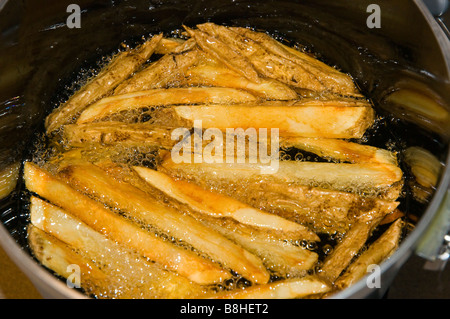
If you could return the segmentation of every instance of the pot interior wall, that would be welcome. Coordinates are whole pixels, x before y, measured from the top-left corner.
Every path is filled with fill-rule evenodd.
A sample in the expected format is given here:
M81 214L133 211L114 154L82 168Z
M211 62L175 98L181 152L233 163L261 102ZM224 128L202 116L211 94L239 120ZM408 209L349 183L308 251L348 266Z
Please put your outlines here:
M400 114L393 105L384 105L384 96L400 87L424 87L425 92L430 89L448 111L448 68L431 29L413 2L409 0L377 1L381 9L381 29L369 29L366 23L369 14L366 9L372 1L346 1L324 0L296 1L210 0L182 1L170 0L102 1L80 0L76 2L81 8L81 28L67 28L66 21L69 15L66 7L74 1L24 1L8 1L0 12L0 109L0 168L29 156L30 142L42 127L45 116L69 95L71 83L77 80L77 72L81 69L88 70L97 64L101 57L115 52L124 44L133 46L149 35L162 32L169 36L184 25L190 26L207 21L234 26L247 26L266 31L289 44L300 43L328 64L337 66L354 77L364 94L373 100L379 114L389 126L380 125L367 136L372 145L383 147L388 143L400 148L416 145L425 147L445 163L448 152L448 132L421 127L409 121L396 120L390 114ZM20 182L18 190L2 202L2 222L21 245L26 246L21 230L28 220L20 201ZM427 206L414 205L420 216ZM410 210L410 203L405 201L401 204Z

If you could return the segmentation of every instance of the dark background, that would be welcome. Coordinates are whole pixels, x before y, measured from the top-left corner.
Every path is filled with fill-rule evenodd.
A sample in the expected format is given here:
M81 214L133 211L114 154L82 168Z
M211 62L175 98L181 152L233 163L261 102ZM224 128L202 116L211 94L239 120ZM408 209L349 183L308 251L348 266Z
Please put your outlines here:
M424 268L426 261L421 258L416 256L412 256L399 272L387 294L386 297L391 299L406 298L417 298L450 299L450 262L443 271L437 271L425 270ZM450 27L450 11L447 11L441 18L441 19L449 29Z

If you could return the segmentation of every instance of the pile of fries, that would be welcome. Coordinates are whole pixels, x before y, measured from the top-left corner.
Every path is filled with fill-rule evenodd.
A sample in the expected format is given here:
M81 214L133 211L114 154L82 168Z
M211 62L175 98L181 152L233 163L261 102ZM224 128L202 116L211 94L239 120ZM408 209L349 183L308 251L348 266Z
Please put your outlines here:
M393 152L357 142L374 123L375 113L370 103L362 96L351 77L323 63L306 53L282 44L266 34L245 28L221 26L207 22L193 29L185 27L185 38L165 38L162 34L154 36L138 47L118 53L101 71L46 118L46 133L55 149L48 158L25 162L24 182L31 195L29 237L30 246L36 259L60 276L73 279L72 266L76 264L81 275L80 286L87 295L102 298L323 298L349 286L366 275L369 265L381 263L394 252L401 238L404 221L398 208L403 176ZM194 135L194 121L202 121L203 129L216 128L226 133L226 128L276 128L279 132L279 157L283 149L291 149L316 155L321 161L281 159L277 171L272 174L261 174L261 162L175 162L170 152L176 143L171 134L175 128L183 127ZM385 230L374 239L374 230ZM328 243L321 243L327 238L336 238Z

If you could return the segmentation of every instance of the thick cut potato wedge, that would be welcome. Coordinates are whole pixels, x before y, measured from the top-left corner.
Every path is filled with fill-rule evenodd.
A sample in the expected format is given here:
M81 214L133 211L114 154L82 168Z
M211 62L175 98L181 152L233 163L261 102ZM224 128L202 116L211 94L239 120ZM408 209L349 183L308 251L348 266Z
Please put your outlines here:
M186 84L193 86L209 86L228 87L240 89L243 89L259 97L269 100L292 100L298 98L298 94L291 88L285 84L274 79L266 78L261 78L258 83L253 82L242 75L218 63L211 62L209 63L201 63L187 70L186 75Z
M385 216L384 212L376 211L372 211L360 217L352 226L341 241L334 247L333 251L324 261L319 274L333 283L340 275L345 268L351 263L352 259L361 249L364 245L374 229Z
M63 137L68 146L75 147L85 147L90 144L95 145L104 145L115 146L120 145L130 147L158 147L166 149L171 149L177 141L171 139L171 134L173 128L157 126L144 123L128 124L112 121L81 124L69 124L64 126Z
M260 259L216 232L208 228L191 217L162 204L155 199L148 196L148 194L130 184L116 180L99 167L89 163L66 166L59 174L78 190L87 193L108 205L118 209L129 217L133 218L147 226L154 227L159 231L186 243L220 263L225 267L234 270L249 280L260 283L269 281L269 275Z
M189 212L197 219L200 220L213 229L219 232L231 240L232 240L262 259L266 267L274 275L286 278L299 277L303 276L317 264L318 258L318 254L305 248L302 244L307 242L301 242L296 238L292 238L271 230L262 229L237 222L230 218L225 217L219 218L215 218L208 215Z
M296 279L288 279L262 285L255 285L248 288L236 290L228 292L220 293L213 297L217 299L286 299L301 298L317 294L323 294L331 290L331 286L326 282L315 276L308 276Z
M178 54L169 54L165 55L157 61L140 71L128 80L119 85L114 91L113 95L120 95L134 92L166 87L170 84L175 84L183 79L184 79L186 70L193 65L198 62L198 50L194 49Z
M306 271L312 268L317 261L318 257L316 253L308 250L298 242L303 242L302 232L286 232L264 227L251 226L237 221L230 217L214 217L208 214L201 213L188 207L186 208L183 203L174 200L170 197L161 198L159 193L154 192L156 189L139 177L138 174L113 164L104 163L101 167L120 180L124 180L157 197L162 201L167 202L174 208L185 212L231 240L235 242L257 256L261 258L265 266L274 274L281 276L297 276L304 275Z
M240 58L238 61L246 60L250 66L256 70L256 74L260 74L266 77L273 78L291 86L318 92L325 91L326 87L319 81L315 75L308 72L304 67L293 62L278 55L274 55L258 43L233 31L227 27L219 26L211 23L207 24L198 25L201 31L193 30L190 34L194 34L197 41L198 34L204 34L210 41L204 41L203 50L214 50L216 47L216 43L221 43L228 51L222 50L216 52L216 58L221 59L220 61L224 63L231 63L235 60L228 60L229 52L234 52L234 54Z
M191 282L185 277L164 269L162 265L150 262L145 258L130 250L114 242L63 210L36 197L31 197L30 215L31 223L36 227L52 235L68 245L81 255L85 256L101 269L111 279L111 289L121 287L119 297L162 298L182 298L191 297L207 292L201 286Z
M403 175L401 169L395 166L391 165L364 163L358 164L315 162L287 161L279 161L277 165L273 165L273 171L270 171L271 167L266 164L258 163L238 163L235 161L228 164L225 159L220 163L180 163L174 162L170 156L166 156L160 166L169 171L178 172L187 176L199 177L201 173L204 179L219 180L226 181L270 181L292 185L314 186L327 189L362 193L366 192L371 193L390 187L396 183L401 181ZM268 174L262 174L263 168L267 168Z
M73 286L78 285L85 290L88 295L91 294L101 298L102 295L111 293L115 293L109 290L110 280L106 274L91 261L79 254L66 244L51 235L32 225L28 226L28 240L32 253L41 264L51 270L56 274L68 280ZM79 270L80 281L75 280L75 278L71 278L74 274L74 270Z
M200 103L211 104L228 104L252 102L256 101L256 97L246 91L230 88L206 87L179 88L157 89L135 92L121 95L117 95L104 98L93 104L83 111L77 121L77 124L85 123L100 120L114 114L125 111L138 110L143 108L161 106L184 104L196 104Z
M279 102L256 104L212 105L185 105L175 106L164 109L156 116L160 117L160 122L172 126L193 126L194 121L201 121L203 128L216 128L224 131L228 128L256 129L263 128L268 129L273 128L279 130L280 137L291 136L337 138L361 138L374 121L374 112L370 105L364 104L360 106L359 102L351 103L344 101L332 101L303 100L296 102Z
M229 197L206 190L192 183L181 180L176 180L169 176L161 172L143 167L134 167L135 171L146 181L163 192L167 195L187 205L193 209L201 213L216 217L230 217L242 223L257 227L267 228L287 233L296 233L299 239L311 240L315 241L319 240L318 236L304 226L254 208Z
M162 38L155 50L155 54L169 54L173 53L180 48L181 45L186 43L187 42L183 39L177 38Z
M166 157L158 166L159 170L178 179L183 179L197 184L206 189L232 197L253 207L257 207L290 220L309 226L317 232L322 233L346 232L349 226L361 215L375 209L387 214L395 210L399 203L395 201L398 197L401 187L394 186L388 187L390 193L386 195L385 190L372 189L366 191L365 196L361 196L361 184L352 187L348 187L351 192L347 192L330 189L331 183L328 189L301 185L294 180L298 170L293 164L292 168L295 172L284 169L285 162L281 162L277 174L263 174L250 164L208 164L174 163L170 157ZM388 196L389 200L376 198L380 195ZM327 172L327 167L321 168ZM308 163L313 165L321 163Z
M9 196L16 186L19 176L20 164L21 163L18 162L11 164L0 171L0 199L7 198L5 197Z
M398 166L396 154L387 150L367 145L360 144L338 139L318 138L288 137L280 139L280 146L285 148L289 147L293 147L313 153L333 161L355 163L378 163Z
M404 222L400 219L395 220L385 232L361 254L335 282L335 286L339 289L345 289L362 278L367 275L369 266L374 265L378 265L389 257L397 249L402 233Z
M205 33L199 30L195 30L185 27L190 36L195 39L196 43L206 52L214 58L224 64L229 68L245 77L252 82L259 83L260 79L258 74L248 59L236 51L232 49L220 40Z
M71 97L68 101L53 111L46 119L46 127L47 133L51 133L59 128L63 125L74 121L74 118L89 105L99 99L111 93L119 84L125 80L150 58L163 35L161 34L151 38L151 39L136 49L120 53L113 58L109 65Z
M242 193L238 195L238 199L245 200L246 196L251 199L246 200L247 204L257 207L261 207L266 210L290 220L306 225L318 233L325 233L332 234L337 232L341 233L345 233L358 217L372 210L379 210L387 214L394 211L399 204L398 201L383 200L376 198L365 198L356 194L338 191L302 186L287 186L281 183L272 183L268 181L259 184L253 183L247 185L248 194Z
M102 204L82 194L71 187L65 182L61 181L31 162L26 162L24 173L25 184L28 190L34 192L73 215L97 231L117 242L137 251L142 255L165 266L169 269L173 270L195 282L202 284L218 283L231 277L229 273L214 263L197 255L196 253L174 245L169 241L163 239L109 210Z
M351 77L329 66L315 58L305 53L289 47L280 43L265 33L261 32L256 32L246 28L232 28L230 29L254 41L262 46L269 52L279 56L303 67L308 72L312 74L330 91L342 95L361 96L358 89L354 83Z

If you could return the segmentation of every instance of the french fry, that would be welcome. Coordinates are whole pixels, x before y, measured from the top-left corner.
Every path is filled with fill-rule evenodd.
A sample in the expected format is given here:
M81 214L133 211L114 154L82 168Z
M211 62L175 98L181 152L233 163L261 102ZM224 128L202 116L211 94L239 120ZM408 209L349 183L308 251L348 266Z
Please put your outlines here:
M314 186L332 190L346 191L361 194L364 192L373 193L390 187L401 180L403 175L401 169L395 166L390 165L365 163L357 164L318 162L284 161L279 161L276 170L268 165L260 162L256 163L237 163L236 161L228 163L224 160L217 163L175 163L170 156L166 156L160 165L169 171L178 172L188 176L196 176L203 175L203 179L235 181L270 181L287 185L293 185ZM266 167L269 174L261 174L262 169Z
M176 38L162 38L155 50L155 54L169 54L174 53L175 50L181 46L179 45L185 44L185 40L184 39Z
M406 83L398 83L398 88L386 96L380 105L383 108L391 112L391 114L407 122L411 122L418 126L442 136L446 139L450 136L450 113L446 106L446 102L429 87L423 83L415 83L411 80Z
M400 203L396 201L384 200L376 198L365 198L355 194L344 192L304 186L295 186L267 181L266 182L245 184L248 194L242 192L237 195L238 199L243 200L250 205L255 207L259 207L290 220L306 225L318 233L325 233L332 234L337 232L341 233L345 233L353 222L360 216L365 213L372 210L379 210L386 213L393 212Z
M252 206L259 207L290 220L306 225L316 232L330 234L337 233L345 233L358 217L372 210L378 210L387 214L395 210L399 203L398 201L389 201L376 198L365 198L355 194L313 187L297 186L286 186L286 184L266 182L258 183L250 183L246 185L248 192L247 197L251 198L245 202ZM238 195L238 199L245 200L245 191Z
M438 182L439 178L443 165L438 158L429 151L423 148L415 146L413 146L406 149L403 154L405 163L409 166L414 177L418 184L426 188L435 188Z
M375 210L362 216L356 221L345 235L341 242L336 245L330 255L326 257L320 270L320 275L332 282L336 280L345 268L350 264L353 257L357 255L357 254L364 245L374 229L384 217L386 213Z
M218 39L210 36L203 32L185 27L190 36L195 39L196 43L206 52L213 57L224 64L229 68L245 77L252 82L259 83L260 79L258 74L250 62L245 57L234 50Z
M373 210L378 210L387 213L394 211L400 202L393 201L398 198L401 187L391 186L385 194L385 190L372 190L363 196L359 190L352 187L351 192L300 185L293 183L291 173L287 174L282 178L275 174L261 175L260 170L252 169L250 164L206 164L174 163L170 157L165 157L158 166L158 170L178 179L183 179L194 183L206 189L221 193L234 198L253 207L259 208L271 213L310 227L320 233L346 232L349 226L361 215ZM382 197L386 195L389 199L376 198L382 192Z
M334 161L354 163L378 163L398 166L396 154L387 150L367 145L360 144L338 139L318 138L288 137L284 138L280 139L280 146L286 148L293 147L316 154L320 156Z
M330 91L342 95L361 96L358 89L354 83L351 77L329 66L315 58L305 53L289 47L282 44L263 32L256 32L246 28L232 27L230 29L254 41L262 46L271 53L293 62L303 67L308 72L312 74Z
M177 129L174 127L166 127L157 123L128 123L113 121L106 121L102 122L95 122L80 124L71 124L65 125L62 132L62 136L65 144L70 147L80 147L85 154L89 148L95 148L100 155L101 152L110 153L116 148L119 150L123 148L156 149L172 150L175 145L183 141L183 148L191 154L202 152L212 142L206 139L199 145L192 143L193 140L191 132L187 131L182 135L171 135ZM248 143L243 146L246 146L246 156L248 156L250 148ZM224 133L222 141L226 141L227 135ZM235 150L237 153L237 145L234 145ZM106 150L104 146L110 146ZM71 149L75 152L80 151ZM223 142L219 145L224 145Z
M148 146L157 148L158 147L169 149L173 147L176 141L171 139L171 133L173 128L157 126L144 123L126 124L120 122L108 121L106 122L79 124L69 124L64 126L63 133L63 137L68 146L75 147L84 147L87 145L121 145L129 147Z
M54 236L72 248L81 255L85 256L101 269L117 287L121 286L120 297L128 297L157 298L183 298L197 296L207 292L204 288L173 272L164 269L162 265L150 262L145 258L130 250L114 242L61 209L38 198L31 197L30 215L31 223L36 227Z
M400 209L397 208L391 212L384 217L380 222L379 224L380 226L382 225L389 224L405 216L405 212L404 214Z
M66 183L61 181L31 162L26 162L24 170L25 185L29 191L36 193L79 219L97 231L117 242L137 251L142 255L165 266L169 269L175 271L197 283L202 284L218 283L230 277L229 273L221 268L215 263L200 257L196 253L174 245L168 241L161 238L111 211L105 208L103 204L91 199L75 190Z
M73 266L76 265L80 271L80 285L87 293L101 297L105 293L115 293L109 289L110 280L106 274L101 271L93 262L78 254L70 247L53 236L29 224L28 231L28 241L32 252L35 258L44 266L51 270L58 275L67 279L73 274ZM73 282L71 284L78 284Z
M267 228L287 233L295 233L301 239L316 241L319 240L318 236L307 228L301 225L254 208L229 197L206 190L192 183L181 180L176 180L161 172L143 167L134 167L134 169L143 179L169 196L187 205L198 212L215 217L230 217L242 223L257 227Z
M196 249L206 254L227 268L234 270L250 280L259 283L269 281L269 276L260 259L216 232L211 230L191 217L161 204L155 199L149 198L148 194L128 183L121 182L113 178L100 168L89 163L66 166L58 175L68 180L73 187L94 197L108 205L115 207L124 213L147 226L152 226L164 233L190 244Z
M282 280L262 285L255 285L244 289L240 289L228 292L219 293L212 298L219 299L286 299L301 298L317 294L323 294L331 290L331 286L326 282L316 276L311 275L300 278Z
M326 87L318 80L316 76L304 69L304 67L280 56L271 53L258 43L231 30L228 28L210 23L197 26L202 32L196 30L192 31L195 35L198 43L197 33L207 34L209 40L205 42L203 46L199 44L204 50L215 50L217 42L221 43L230 51L234 52L245 59L259 73L266 77L273 78L291 86L318 92L326 90ZM228 53L223 50L218 50L217 54L225 64L228 60Z
M385 232L361 254L335 282L336 288L343 289L348 287L362 278L367 274L368 268L370 265L379 264L388 258L397 248L402 234L403 222L400 218L394 221Z
M116 95L104 98L91 105L82 112L77 121L77 124L87 123L96 120L100 120L116 113L124 111L137 110L148 107L157 106L163 106L183 104L196 104L200 103L209 104L228 104L252 102L256 101L256 97L246 91L230 88L208 87L179 88L157 89L134 92L121 95Z
M284 84L273 79L262 78L259 83L255 83L229 69L219 66L215 67L210 65L200 65L187 70L187 84L192 85L209 85L229 87L241 88L269 100L285 100L296 99L298 96L296 92Z
M308 270L312 269L316 264L318 260L318 255L298 243L299 239L294 237L284 236L278 232L273 231L250 226L237 222L230 218L225 217L221 218L215 218L208 215L204 215L190 212L196 219L200 220L210 227L237 243L263 260L264 264L274 275L287 278L304 276Z
M198 50L194 49L177 54L169 54L165 55L157 61L140 71L136 73L129 79L120 84L114 91L113 95L120 95L134 92L167 87L169 84L184 80L186 70L198 61Z
M122 52L115 56L106 68L105 68L95 77L84 86L80 90L70 97L68 101L57 108L46 118L45 124L47 133L51 133L59 128L63 125L72 122L77 115L89 105L99 99L111 93L118 85L129 77L133 73L137 71L140 66L146 62L153 53L155 49L162 37L162 33L153 37L142 45L133 50Z
M204 128L216 128L224 131L228 128L240 128L244 129L253 128L257 129L262 128L278 128L280 137L291 136L337 138L361 138L374 121L374 110L368 105L356 107L343 101L324 101L310 100L310 101L237 104L231 105L183 105L164 108L157 115L161 121L175 127L182 126L193 126L194 120L201 121Z
M19 161L9 165L2 170L0 172L0 200L5 198L10 195L15 188L16 187L19 176L20 165Z
M208 86L229 87L246 90L255 95L268 100L290 100L298 98L298 94L291 88L285 84L274 79L266 78L260 78L259 83L253 82L248 79L244 76L216 62L212 62L208 63L200 63L187 70L185 80L187 85L196 86Z

